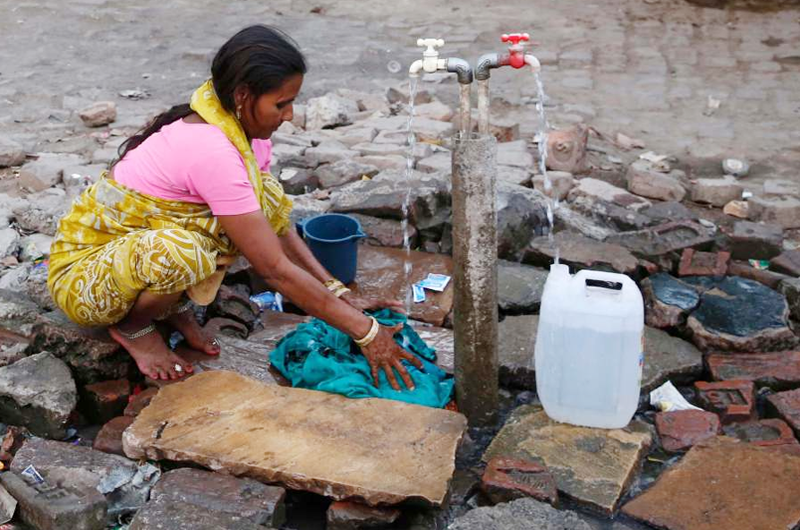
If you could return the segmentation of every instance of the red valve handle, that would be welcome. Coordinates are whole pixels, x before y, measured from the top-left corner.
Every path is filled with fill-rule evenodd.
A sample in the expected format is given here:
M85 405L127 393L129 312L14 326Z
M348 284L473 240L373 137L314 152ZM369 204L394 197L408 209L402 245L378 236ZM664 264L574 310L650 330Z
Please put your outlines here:
M514 33L512 34L505 34L501 35L501 42L510 42L514 45L520 44L520 41L529 41L531 36L527 33Z

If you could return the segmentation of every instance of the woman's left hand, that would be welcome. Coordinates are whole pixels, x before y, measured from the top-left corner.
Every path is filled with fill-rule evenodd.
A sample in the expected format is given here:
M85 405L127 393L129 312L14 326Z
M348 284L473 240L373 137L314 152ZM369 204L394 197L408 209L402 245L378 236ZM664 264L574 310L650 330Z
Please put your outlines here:
M357 295L352 292L348 292L341 296L341 299L353 307L362 311L385 309L391 309L400 313L404 314L406 313L404 305L401 301L389 299L373 297L365 297Z

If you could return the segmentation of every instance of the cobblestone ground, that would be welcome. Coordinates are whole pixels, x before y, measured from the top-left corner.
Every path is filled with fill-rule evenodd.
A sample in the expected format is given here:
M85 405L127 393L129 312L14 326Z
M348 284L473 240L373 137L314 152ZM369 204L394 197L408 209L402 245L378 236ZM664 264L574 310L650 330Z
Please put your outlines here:
M550 98L551 121L556 127L581 121L607 133L620 132L646 140L648 148L687 160L728 155L745 156L755 162L754 180L775 176L800 179L800 10L759 13L698 8L679 0L539 0L414 2L405 0L288 0L219 2L207 0L127 1L115 0L0 1L0 133L22 142L30 149L68 151L82 147L84 131L73 111L96 99L116 99L121 110L118 125L139 125L154 111L185 99L206 74L210 55L233 32L246 24L258 22L278 25L291 33L307 53L313 66L304 89L305 98L343 86L373 90L403 80L404 73L389 71L392 60L406 66L420 54L413 44L418 36L437 36L448 40L443 52L474 61L482 53L504 49L498 37L501 32L529 31L538 45L533 49L544 65L543 79ZM493 94L524 108L512 115L522 121L523 132L534 131L534 84L526 73L502 70L493 75ZM117 92L135 88L147 89L153 97L139 101L123 100ZM456 90L450 79L435 88L442 99L454 103ZM708 117L708 98L721 100L720 107Z

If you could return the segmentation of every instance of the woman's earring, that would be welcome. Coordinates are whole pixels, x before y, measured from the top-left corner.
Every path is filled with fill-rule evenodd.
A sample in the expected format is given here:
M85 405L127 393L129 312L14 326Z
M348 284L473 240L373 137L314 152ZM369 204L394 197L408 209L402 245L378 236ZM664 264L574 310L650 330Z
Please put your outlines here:
M241 105L237 107L236 112L236 116L238 120L241 120Z

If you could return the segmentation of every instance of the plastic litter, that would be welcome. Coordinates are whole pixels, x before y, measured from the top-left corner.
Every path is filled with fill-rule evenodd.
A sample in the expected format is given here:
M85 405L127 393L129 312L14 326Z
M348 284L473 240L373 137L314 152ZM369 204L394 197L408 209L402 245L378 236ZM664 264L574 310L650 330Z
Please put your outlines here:
M751 259L749 260L748 260L751 266L759 270L766 270L769 268L770 262L767 260L759 260Z
M414 303L420 303L426 301L426 295L424 289L421 285L417 284L413 284L412 288L413 292L413 299Z
M650 393L650 405L664 412L670 412L682 410L703 410L701 408L691 405L680 393L670 381L668 381Z
M421 286L421 287L438 292L443 292L447 286L450 281L451 277L446 275L439 274L429 273L427 277L417 284Z
M22 471L21 475L26 478L31 482L35 484L41 484L45 482L44 478L42 477L33 465L29 465Z
M268 291L250 296L250 301L256 304L261 311L268 310L283 312L283 304L282 306L283 297L280 293Z

